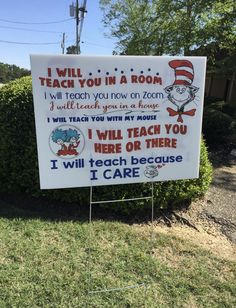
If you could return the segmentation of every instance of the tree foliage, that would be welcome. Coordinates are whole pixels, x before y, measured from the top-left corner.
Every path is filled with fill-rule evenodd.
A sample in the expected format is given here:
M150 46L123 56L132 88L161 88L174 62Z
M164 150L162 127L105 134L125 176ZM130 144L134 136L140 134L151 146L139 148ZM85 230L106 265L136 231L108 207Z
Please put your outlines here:
M30 71L26 69L22 68L19 67L15 65L11 65L2 63L0 63L0 83L6 83L15 79L29 75L30 75Z
M215 48L226 49L231 55L236 49L236 29L235 20L236 12L234 0L140 0L100 0L100 6L103 11L104 16L103 20L105 25L109 30L110 35L118 39L116 53L125 54L154 55L161 55L165 54L174 55L192 55L195 50L202 50L209 45ZM209 51L212 57L212 49L203 51Z
M77 46L76 45L72 45L68 47L67 46L66 53L67 54L77 54Z

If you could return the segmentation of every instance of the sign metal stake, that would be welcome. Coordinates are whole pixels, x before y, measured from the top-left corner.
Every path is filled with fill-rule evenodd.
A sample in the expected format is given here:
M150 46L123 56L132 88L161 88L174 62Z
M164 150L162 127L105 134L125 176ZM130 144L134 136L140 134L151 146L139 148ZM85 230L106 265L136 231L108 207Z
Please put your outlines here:
M147 286L144 282L132 285L130 285L118 288L109 288L98 290L91 290L92 288L92 284L91 263L91 254L92 232L92 205L95 204L113 203L124 202L142 200L151 200L151 226L152 226L150 238L151 247L150 248L150 252L152 252L153 240L153 236L154 232L153 228L154 216L154 185L152 181L151 186L151 196L145 197L133 198L123 199L113 200L109 200L93 201L93 188L92 184L90 187L89 218L88 243L88 247L86 250L88 253L88 264L87 269L88 275L88 289L87 294L89 295L101 293L120 291L123 291L136 288L145 287L145 294L147 290Z

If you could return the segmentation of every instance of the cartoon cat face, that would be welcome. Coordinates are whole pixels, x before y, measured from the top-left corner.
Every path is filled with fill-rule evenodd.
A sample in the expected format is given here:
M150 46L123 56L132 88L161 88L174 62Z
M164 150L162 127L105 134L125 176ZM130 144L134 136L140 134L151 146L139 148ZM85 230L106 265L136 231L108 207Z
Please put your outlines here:
M183 85L172 85L167 87L166 86L165 90L168 95L167 98L174 104L179 107L185 105L195 99L195 93L200 89L198 88L193 86Z

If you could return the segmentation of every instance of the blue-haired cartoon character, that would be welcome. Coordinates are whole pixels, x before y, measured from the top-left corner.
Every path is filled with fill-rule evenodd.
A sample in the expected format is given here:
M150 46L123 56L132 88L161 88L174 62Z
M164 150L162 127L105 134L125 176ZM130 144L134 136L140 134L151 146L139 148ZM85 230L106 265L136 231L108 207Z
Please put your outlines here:
M75 129L71 129L71 128L66 131L66 142L68 142L69 143L67 153L68 151L68 155L77 155L79 154L77 150L75 149L79 146L80 142L80 135Z
M68 148L65 144L65 143L67 140L67 138L66 131L65 131L61 129L55 129L52 133L51 137L53 142L54 142L61 146L61 149L58 150L57 155L59 156L63 156L68 155Z

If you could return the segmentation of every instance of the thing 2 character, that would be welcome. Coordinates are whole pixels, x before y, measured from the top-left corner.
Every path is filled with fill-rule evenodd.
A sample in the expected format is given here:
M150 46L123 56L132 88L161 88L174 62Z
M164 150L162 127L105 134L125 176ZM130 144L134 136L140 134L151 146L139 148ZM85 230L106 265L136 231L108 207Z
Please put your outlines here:
M68 153L68 149L66 145L65 144L67 136L66 137L66 132L61 129L55 129L52 133L51 137L53 142L57 143L60 147L61 145L61 149L58 150L57 153L58 156L66 156Z

